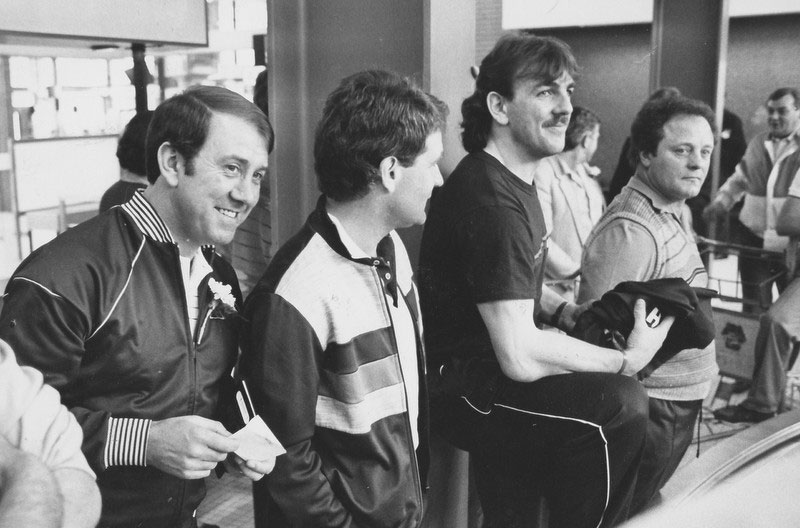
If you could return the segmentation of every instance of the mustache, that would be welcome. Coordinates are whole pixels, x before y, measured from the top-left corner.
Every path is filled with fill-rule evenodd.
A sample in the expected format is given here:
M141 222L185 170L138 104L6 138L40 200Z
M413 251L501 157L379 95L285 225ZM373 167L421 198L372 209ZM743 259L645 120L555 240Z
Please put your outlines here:
M544 122L542 126L546 127L561 126L568 125L570 117L569 113L564 115L558 116Z

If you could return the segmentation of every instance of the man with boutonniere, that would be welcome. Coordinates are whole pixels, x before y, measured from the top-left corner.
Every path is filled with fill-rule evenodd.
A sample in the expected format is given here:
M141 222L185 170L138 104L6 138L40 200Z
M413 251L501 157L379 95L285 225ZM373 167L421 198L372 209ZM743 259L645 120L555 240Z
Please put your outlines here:
M220 399L236 359L241 295L233 268L213 250L213 245L230 243L237 228L255 205L274 139L268 119L253 103L221 87L194 86L166 101L155 110L146 140L146 158L149 187L126 203L69 230L33 253L21 263L8 284L0 320L0 337L12 346L20 363L38 368L80 423L84 437L82 449L98 479L103 504L100 527L196 527L195 511L205 495L204 478L223 460L232 472L257 480L272 469L275 459L245 461L233 452L240 450L240 441L220 423Z

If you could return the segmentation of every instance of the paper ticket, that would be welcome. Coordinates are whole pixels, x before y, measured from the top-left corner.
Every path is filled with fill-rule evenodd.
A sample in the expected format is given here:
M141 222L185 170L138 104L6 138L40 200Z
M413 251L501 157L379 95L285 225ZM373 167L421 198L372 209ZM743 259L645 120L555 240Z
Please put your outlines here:
M286 452L284 448L260 416L257 416L249 421L246 426L233 434L232 437L237 439L240 443L240 448L234 452L246 461L253 460L265 460L282 454Z

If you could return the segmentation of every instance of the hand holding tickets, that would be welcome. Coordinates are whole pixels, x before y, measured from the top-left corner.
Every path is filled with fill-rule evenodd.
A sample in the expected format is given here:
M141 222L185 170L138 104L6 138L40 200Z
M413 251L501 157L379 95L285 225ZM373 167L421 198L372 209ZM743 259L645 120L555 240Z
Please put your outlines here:
M253 460L265 460L285 453L286 451L272 432L267 426L260 416L257 416L249 421L246 426L233 434L232 437L236 439L240 442L240 447L234 453L246 461Z

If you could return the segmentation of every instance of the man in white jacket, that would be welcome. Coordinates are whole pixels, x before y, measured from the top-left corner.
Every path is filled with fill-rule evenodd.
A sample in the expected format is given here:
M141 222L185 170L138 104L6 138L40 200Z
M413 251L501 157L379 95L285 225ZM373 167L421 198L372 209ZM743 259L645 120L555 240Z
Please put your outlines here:
M779 88L770 95L766 103L769 130L758 135L751 140L744 155L733 174L719 190L713 201L707 206L703 213L708 221L725 215L740 199L745 198L739 219L751 232L752 236L742 241L746 245L777 251L785 249L789 239L776 233L776 222L795 175L800 168L800 94L796 88ZM748 302L744 311L752 311L753 307L767 309L772 301L772 283L776 277L779 290L783 290L787 284L786 268L779 262L755 258L741 258L740 268L744 299Z

